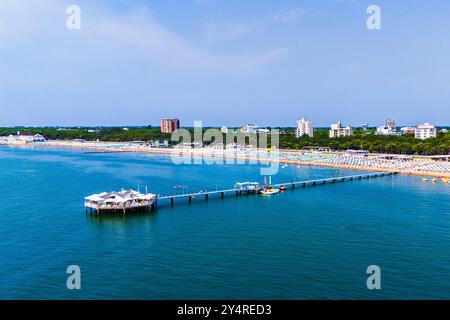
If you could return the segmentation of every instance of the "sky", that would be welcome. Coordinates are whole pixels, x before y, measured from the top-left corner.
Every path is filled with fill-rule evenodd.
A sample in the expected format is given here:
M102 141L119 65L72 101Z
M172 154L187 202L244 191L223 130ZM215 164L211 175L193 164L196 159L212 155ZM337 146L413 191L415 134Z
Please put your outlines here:
M365 122L374 126L382 124L388 119L395 119L399 125L415 125L425 122L441 125L450 125L450 1L428 0L367 1L361 0L245 0L0 0L0 126L111 126L158 125L162 117L178 117L184 126L193 126L194 120L201 120L205 126L240 126L250 122L264 126L294 126L297 119L307 117L317 126L326 126L337 121L355 126ZM366 11L371 3L380 7L381 30L368 30L366 23L370 15ZM68 5L77 5L81 11L81 29L67 29L67 21L70 15L66 12Z

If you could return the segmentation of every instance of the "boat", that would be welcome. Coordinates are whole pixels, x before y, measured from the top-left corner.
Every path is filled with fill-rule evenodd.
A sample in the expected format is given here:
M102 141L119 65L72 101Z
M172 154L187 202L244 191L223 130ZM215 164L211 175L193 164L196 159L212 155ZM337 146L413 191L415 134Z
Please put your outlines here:
M280 189L275 188L271 187L270 188L266 188L261 190L260 193L263 195L272 195L276 194L280 192Z
M266 181L266 177L264 177L264 180L265 184L261 190L260 191L261 194L266 195L271 195L276 194L280 192L280 189L276 188L275 188L271 185L272 183L271 176L269 176L269 183L267 186Z
M286 186L282 185L280 188L281 191L286 191L287 190Z

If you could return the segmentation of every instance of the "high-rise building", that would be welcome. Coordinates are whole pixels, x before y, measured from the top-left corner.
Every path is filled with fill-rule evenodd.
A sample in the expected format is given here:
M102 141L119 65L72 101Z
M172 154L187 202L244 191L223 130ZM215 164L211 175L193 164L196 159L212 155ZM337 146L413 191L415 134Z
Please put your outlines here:
M344 137L353 135L353 130L351 126L343 127L340 121L339 123L333 124L332 123L331 128L329 134L330 138Z
M161 120L161 132L164 133L172 133L178 129L180 128L180 123L178 119L174 118L165 118Z
M423 123L425 124L418 125L415 131L415 138L423 140L425 140L429 138L435 138L437 135L437 131L435 126L428 123Z
M389 120L386 120L386 126L389 132L395 132L397 128L396 127L396 121L391 119L387 119Z
M314 128L312 122L305 118L301 118L303 119L297 121L296 137L298 138L303 136L306 135L310 137L313 137L314 133Z

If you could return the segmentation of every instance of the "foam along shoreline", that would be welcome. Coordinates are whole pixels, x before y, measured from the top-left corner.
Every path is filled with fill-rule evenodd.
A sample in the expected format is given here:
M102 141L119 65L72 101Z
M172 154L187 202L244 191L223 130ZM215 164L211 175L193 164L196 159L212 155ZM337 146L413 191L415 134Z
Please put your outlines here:
M441 177L450 178L450 161L439 161L425 158L417 159L386 159L377 154L370 154L367 156L350 154L343 152L333 152L303 151L281 150L270 152L266 150L256 149L229 149L225 150L210 148L196 148L192 149L174 148L153 148L137 144L120 142L91 142L59 141L54 140L45 142L22 144L20 146L50 147L75 149L80 150L89 150L105 152L132 152L184 156L215 158L230 159L257 162L277 162L281 164L286 164L310 166L317 166L346 169L385 172L392 171L396 171L403 174L423 176ZM278 156L273 157L274 153Z

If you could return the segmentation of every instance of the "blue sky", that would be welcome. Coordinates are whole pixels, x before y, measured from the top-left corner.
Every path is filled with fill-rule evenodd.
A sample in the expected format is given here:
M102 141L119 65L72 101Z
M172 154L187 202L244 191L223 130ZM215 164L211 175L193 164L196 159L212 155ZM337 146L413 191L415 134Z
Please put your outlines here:
M238 126L247 123L276 126L294 126L297 118L308 117L319 127L338 121L357 126L364 122L377 126L389 118L397 119L397 123L414 125L426 121L441 125L450 124L450 1L400 1L316 0L303 1L171 0L158 1L138 0L39 0L1 0L0 8L0 126L29 125L158 125L160 117L177 116L184 125L192 126L194 120L202 120L205 125L220 125ZM367 8L371 3L381 7L382 30L369 31L366 26ZM66 25L66 6L77 3L81 9L81 30L67 30Z

